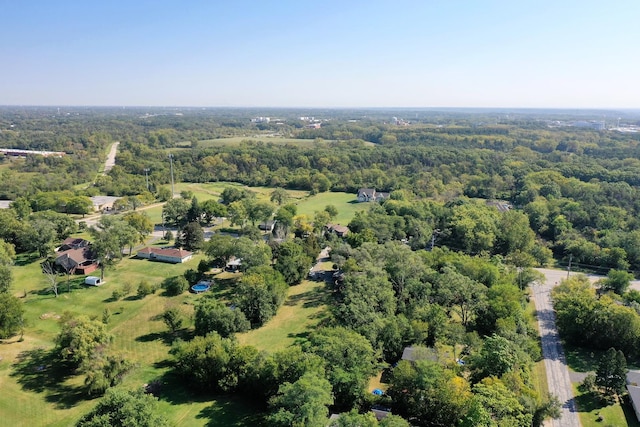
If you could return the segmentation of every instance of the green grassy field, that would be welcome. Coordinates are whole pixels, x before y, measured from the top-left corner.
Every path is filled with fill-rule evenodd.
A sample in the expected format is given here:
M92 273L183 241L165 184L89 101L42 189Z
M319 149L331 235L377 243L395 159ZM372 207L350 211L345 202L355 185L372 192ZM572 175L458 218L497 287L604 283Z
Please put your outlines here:
M83 393L83 376L67 376L56 373L51 351L54 346L53 340L59 331L59 317L67 311L78 315L82 314L101 319L106 307L112 313L107 329L116 337L111 348L135 363L137 367L125 377L122 387L137 388L158 378L164 378L166 392L161 393L160 410L178 426L239 426L254 422L255 408L249 403L229 397L192 395L180 382L169 375L168 354L172 340L159 316L168 306L178 306L190 319L195 301L203 296L186 293L177 297L165 297L161 290L140 300L134 295L137 286L142 279L158 285L165 277L181 274L188 268L195 268L202 254L187 263L175 265L126 258L106 272L104 285L97 287L82 286L82 277L71 280L71 292L67 291L66 278L61 278L60 295L57 299L48 289L40 270L39 260L19 259L15 274L16 279L15 294L24 300L26 321L24 340L20 342L17 337L0 344L0 409L5 425L20 426L64 426L72 424L96 403L96 399L87 399ZM239 336L240 342L270 351L284 348L302 339L324 318L326 293L323 283L304 281L301 285L290 288L288 298L275 317L264 327ZM128 283L132 288L132 293L117 301L112 298L113 290L124 287ZM218 298L226 298L228 284L214 290Z
M364 210L372 205L368 203L358 203L356 200L356 195L352 193L336 192L325 192L310 196L307 191L291 190L286 190L291 198L285 203L293 203L297 205L299 214L305 214L312 218L315 212L323 210L328 205L335 205L338 211L338 215L334 221L337 224L346 225L352 219L356 212ZM217 182L213 183L179 183L175 185L176 194L186 190L190 191L201 201L213 198L217 199L225 188L231 186L243 187L255 193L257 198L261 200L268 200L274 189L269 187L247 187L236 183ZM156 223L161 223L161 208L153 208L146 211Z
M218 199L225 188L230 187L244 188L255 193L257 198L261 200L269 200L270 196L274 189L270 187L251 187L236 183L228 182L213 182L209 183L175 183L175 191L178 195L182 191L186 190L190 191L201 201L209 199ZM291 198L291 201L299 200L307 196L308 192L299 190L287 190L287 192Z
M192 395L181 382L171 377L167 359L172 340L159 316L168 306L178 306L190 319L194 304L200 296L188 293L175 297L165 297L161 290L140 300L134 295L138 285L143 280L158 285L164 278L182 274L188 268L196 268L203 254L184 264L174 265L126 258L106 271L105 284L99 287L84 287L82 277L72 277L68 291L66 277L60 277L59 298L51 293L40 269L40 260L22 256L17 259L13 272L14 278L13 293L25 303L25 330L22 342L16 337L0 343L0 412L3 417L1 424L15 426L65 426L74 424L79 417L90 410L97 400L87 398L83 391L84 376L58 372L52 351L55 337L59 331L59 318L66 312L101 319L105 308L111 313L108 329L115 337L111 349L136 363L136 367L125 377L122 387L137 388L159 378L166 382L165 392L161 393L160 409L174 424L182 426L227 426L255 424L256 409L249 403L229 397ZM274 318L261 328L238 336L239 342L269 351L281 349L302 340L325 319L327 292L323 283L304 281L299 285L290 288L287 299ZM322 193L310 197L306 191L288 191L291 203L297 204L300 213L311 215L329 204L335 205L339 213L336 223L347 224L357 210L366 209L370 205L353 203L354 195L343 193ZM218 198L223 189L235 183L208 183L204 184L178 183L175 192L190 190L201 200ZM143 209L157 225L161 223L162 204ZM268 200L273 188L251 187L259 199ZM113 290L131 286L132 292L120 300L112 299ZM226 299L229 287L222 282L219 288L213 289L217 298Z
M328 314L326 310L326 301L328 294L324 282L316 282L305 280L299 285L290 287L286 301L274 317L265 325L258 329L237 335L238 341L242 344L251 345L261 350L275 351L285 348L297 342L305 340L310 331L314 329Z
M161 290L140 300L133 294L142 279L158 285L165 277L181 274L187 269L197 267L201 255L185 264L173 265L134 259L124 259L105 274L106 283L98 288L81 286L82 278L74 278L71 283L71 292L67 292L66 279L62 279L59 298L49 292L37 260L18 259L18 267L14 268L15 292L24 302L26 322L24 340L20 342L17 337L0 344L0 411L3 415L2 424L16 426L64 426L72 424L95 404L95 400L86 399L82 391L83 376L56 376L50 350L54 345L53 340L59 330L58 318L66 312L100 318L106 307L112 314L107 328L115 337L112 348L136 363L137 367L124 380L123 387L136 388L166 374L168 370L166 363L171 342L165 326L158 316L167 306L174 305L180 307L188 318L192 312L193 303L201 296L188 293L175 297L164 297ZM179 384L172 384L162 399L161 410L177 425L194 426L243 425L242 421L255 412L251 406L237 400L212 396L205 398L195 398ZM116 301L112 298L113 290L123 287L127 283L132 284L132 294Z
M590 393L581 393L578 389L578 384L574 384L574 392L576 401L578 408L580 420L583 427L612 426L621 426L636 427L640 426L632 406L628 403L623 403L622 405L618 402L610 404L603 403L600 399L596 398Z
M337 192L326 192L316 194L297 203L298 213L308 215L312 218L316 211L321 211L328 205L333 205L338 209L338 214L333 223L347 225L349 221L353 218L356 212L364 210L372 206L370 203L358 203L356 200L356 195L351 193Z
M609 404L603 402L599 399L588 393L582 393L579 389L579 383L573 383L576 402L581 422L584 427L592 427L605 425L618 426L640 427L640 425L630 404L617 402ZM571 371L585 373L595 371L601 356L605 352L595 351L591 351L568 345L564 346L567 363ZM598 421L601 416L602 420Z

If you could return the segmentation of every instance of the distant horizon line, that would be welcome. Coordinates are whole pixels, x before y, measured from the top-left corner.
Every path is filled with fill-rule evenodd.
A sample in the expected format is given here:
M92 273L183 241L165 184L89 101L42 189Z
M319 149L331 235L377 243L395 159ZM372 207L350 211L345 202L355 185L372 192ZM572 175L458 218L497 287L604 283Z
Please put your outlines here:
M253 106L217 106L171 105L102 105L80 104L0 104L0 108L99 108L122 109L134 108L181 109L248 109L291 110L295 109L312 110L437 110L495 110L506 111L511 110L544 111L640 111L640 107L489 107L467 106L451 106L447 107L441 106L366 106Z

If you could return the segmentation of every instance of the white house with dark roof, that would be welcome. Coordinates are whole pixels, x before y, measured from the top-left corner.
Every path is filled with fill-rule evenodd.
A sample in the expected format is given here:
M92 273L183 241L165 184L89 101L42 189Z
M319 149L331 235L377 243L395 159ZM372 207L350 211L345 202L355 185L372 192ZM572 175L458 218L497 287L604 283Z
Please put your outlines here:
M362 188L358 190L357 197L358 202L366 202L383 201L389 198L391 194L384 192L378 192L372 188Z
M174 263L174 264L187 262L193 257L193 253L182 249L172 248L165 248L145 247L137 252L137 257L140 258L163 262L170 263Z

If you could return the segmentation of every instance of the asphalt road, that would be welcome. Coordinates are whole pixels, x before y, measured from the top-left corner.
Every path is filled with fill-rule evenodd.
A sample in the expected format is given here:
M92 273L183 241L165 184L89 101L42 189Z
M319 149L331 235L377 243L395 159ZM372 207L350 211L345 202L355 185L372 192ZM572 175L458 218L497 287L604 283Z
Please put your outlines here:
M577 427L581 426L573 393L572 385L561 342L557 331L555 313L552 306L550 294L551 289L567 276L566 271L545 269L537 269L545 275L546 279L544 284L536 284L532 286L533 294L541 337L542 349L547 376L549 391L553 395L557 396L562 405L562 415L560 419L547 421L544 426L551 427Z
M120 142L114 142L111 147L110 151L105 162L105 167L102 175L106 175L115 165L115 163L117 151L118 146Z

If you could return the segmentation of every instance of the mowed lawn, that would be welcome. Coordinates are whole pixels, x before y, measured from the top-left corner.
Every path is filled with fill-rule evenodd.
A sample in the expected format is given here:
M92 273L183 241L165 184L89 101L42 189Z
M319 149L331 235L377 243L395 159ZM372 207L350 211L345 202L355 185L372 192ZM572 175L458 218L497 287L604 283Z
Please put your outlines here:
M588 393L583 393L578 390L578 384L574 384L574 390L575 398L578 408L578 412L581 423L583 427L611 426L621 426L636 427L640 426L633 409L630 404L624 404L622 405L618 403L605 405Z
M298 213L307 215L312 219L316 211L321 211L328 205L334 205L338 211L338 215L334 221L337 224L347 225L354 216L356 212L368 209L372 205L368 203L357 203L356 193L334 192L324 192L309 196L307 191L293 190L286 190L290 198L285 202L297 205ZM257 198L261 200L269 200L270 196L274 189L270 187L250 187L235 183L221 182L213 183L179 183L175 185L176 193L187 190L192 192L200 202L209 199L218 199L226 187L233 187L244 188L255 193ZM154 208L148 211L153 220L160 220L161 208Z
M584 427L592 427L606 425L617 426L640 427L640 423L637 419L631 405L619 402L610 404L605 403L596 398L591 393L584 393L579 389L580 383L575 381L573 385L575 398L581 422ZM605 352L599 351L593 351L569 345L565 345L565 354L568 366L574 372L582 373L595 372L600 359Z
M301 284L290 287L285 303L278 310L277 314L265 325L260 328L237 335L238 341L242 344L254 346L260 350L275 351L285 348L297 342L304 341L310 332L316 328L328 315L326 301L329 296L324 282L317 282L305 280Z
M337 224L347 225L355 215L356 212L364 210L371 207L372 203L357 203L356 193L332 192L324 192L309 197L301 201L297 205L299 214L305 214L312 218L315 212L323 210L328 205L333 205L338 209L338 214L333 222Z
M166 374L169 368L166 362L172 339L159 316L168 306L178 306L184 313L186 318L190 320L194 303L200 296L188 293L175 297L164 297L161 290L142 299L137 298L135 291L140 281L144 280L157 285L166 277L182 274L187 268L196 268L201 255L187 263L178 265L166 264L134 259L125 259L105 273L106 283L99 287L87 287L80 285L82 278L75 278L72 282L71 293L67 292L66 279L62 278L59 298L47 291L47 285L39 266L39 261L18 260L19 267L14 268L15 283L13 292L23 299L25 308L25 334L22 343L15 337L0 344L0 411L3 425L20 426L72 426L78 418L91 409L98 400L86 398L83 393L83 376L66 376L60 381L53 381L56 369L49 352L55 346L53 341L59 330L59 317L67 311L77 315L82 314L101 319L106 308L111 314L107 328L115 336L111 349L137 364L121 386L128 388L137 388ZM214 397L194 397L180 385L168 385L166 395L161 395L160 410L178 426L206 426L245 425L244 421L253 414L253 408L236 399ZM132 293L117 301L112 298L113 289L122 289L127 282L132 286ZM19 363L19 355L26 356Z
M239 183L227 182L213 182L209 183L175 183L175 192L178 193L185 190L190 191L201 201L211 199L217 200L225 189L229 187L243 188L254 193L259 200L268 200L275 188L271 187L255 187L245 186ZM290 198L290 202L294 202L302 199L306 197L309 192L300 190L286 190Z
M140 300L135 294L141 280L159 285L164 278L183 274L186 269L196 269L202 254L187 263L175 265L126 258L106 271L106 283L99 287L84 287L82 277L72 277L69 293L65 277L59 277L59 298L53 295L40 268L40 260L19 257L13 270L14 280L12 292L23 301L25 310L25 330L23 342L16 337L0 343L0 410L3 425L20 426L70 426L97 403L97 399L89 399L84 395L83 384L84 376L57 372L51 351L54 347L54 340L60 329L59 318L66 312L101 319L106 311L110 316L107 328L115 337L109 350L123 355L137 366L125 377L122 388L138 388L161 377L166 384L160 398L160 411L178 426L239 426L255 423L255 410L250 404L234 398L215 396L194 396L170 375L169 352L173 339L159 316L167 307L176 306L182 310L191 329L194 303L203 296L188 293L175 297L165 297L161 290ZM324 283L305 281L299 285L291 287L287 299L274 318L261 328L239 335L239 341L267 351L279 350L301 341L328 316L326 301L328 297ZM309 196L307 191L287 191L290 197L288 202L297 204L299 212L310 215L330 204L336 206L339 213L335 223L347 224L356 212L371 205L355 203L355 194L329 192ZM242 185L233 183L178 183L175 191L191 190L201 201L211 198L218 199L225 187ZM161 223L162 205L158 204L145 210L156 224ZM246 187L255 193L260 200L268 200L274 188ZM112 298L113 291L130 285L131 293L118 301Z
M185 293L177 297L165 297L161 290L140 300L134 295L140 280L158 284L165 278L183 273L188 268L195 268L202 254L187 263L175 265L126 258L106 271L105 284L99 287L81 286L82 278L72 278L71 292L67 292L66 279L61 277L60 294L58 299L50 292L39 266L40 260L19 259L15 274L14 293L24 301L26 322L24 341L18 342L18 336L0 345L0 412L3 416L3 424L15 426L65 426L74 424L76 420L91 409L98 400L86 398L83 393L83 375L69 376L58 382L51 380L55 366L49 352L54 346L53 340L59 331L59 317L66 312L102 319L105 308L111 313L108 329L115 337L111 349L137 364L120 387L137 388L158 378L168 378L165 392L160 395L160 411L178 426L240 426L255 422L255 408L240 399L216 396L196 396L166 376L170 369L166 362L172 340L159 316L168 306L177 306L189 319L193 312L193 304L203 296ZM301 284L290 288L287 299L274 318L261 328L239 336L239 342L270 351L281 349L305 338L327 315L326 304L327 293L324 283L305 281ZM122 288L127 284L131 285L132 293L119 300L112 300L113 290ZM17 362L20 354L26 356L23 362ZM38 349L42 350L34 357Z

